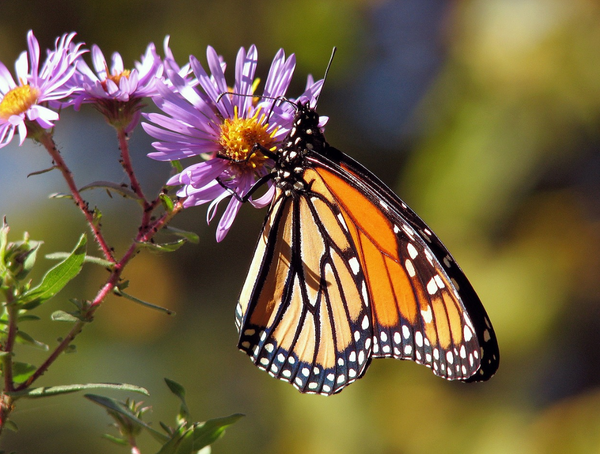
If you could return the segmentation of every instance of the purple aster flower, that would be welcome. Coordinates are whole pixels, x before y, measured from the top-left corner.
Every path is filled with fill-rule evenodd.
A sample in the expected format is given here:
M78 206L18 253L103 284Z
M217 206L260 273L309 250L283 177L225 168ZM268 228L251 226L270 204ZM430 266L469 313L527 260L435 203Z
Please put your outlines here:
M28 129L39 127L45 129L52 127L54 121L59 119L58 113L46 106L50 103L54 103L69 96L73 91L75 87L69 87L67 83L75 71L75 61L84 51L80 49L82 43L76 45L71 43L76 33L66 34L56 40L54 51L48 51L46 60L40 68L40 45L31 30L27 36L29 50L22 53L15 63L16 74L19 85L14 80L5 65L0 62L0 149L12 140L16 130L20 135L20 146L28 135Z
M156 52L154 43L150 43L140 62L135 62L135 69L125 69L122 57L118 52L113 53L110 70L102 52L97 45L93 45L91 51L94 72L81 57L77 62L77 73L71 83L81 88L72 98L71 103L77 111L83 103L94 103L109 122L117 127L125 127L126 132L131 131L139 119L142 98L156 96L155 80L162 74L162 61Z
M176 72L189 83L185 84L188 86L196 86L198 82L197 78L191 77L191 67L189 62L183 66L179 66L175 59L173 54L169 46L170 37L171 36L167 35L164 40L163 45L165 56L163 60L163 69L166 68ZM167 79L163 79L168 85L171 82Z
M281 101L289 86L295 67L295 55L286 56L282 48L275 56L268 75L262 97L254 95L258 81L255 76L258 59L257 48L253 45L247 51L242 47L237 55L234 87L229 90L225 77L225 64L212 47L207 48L207 59L210 77L195 57L190 56L190 66L198 82L199 88L166 65L165 69L169 84L157 82L158 97L152 99L165 114L145 114L150 123L142 123L146 132L158 140L152 144L157 151L149 154L152 159L167 161L199 156L207 160L189 166L168 181L167 185L183 185L176 194L180 197L185 197L184 208L210 203L207 217L209 222L214 218L220 201L231 198L217 227L216 237L219 242L225 237L241 206L241 201L258 179L269 174L274 162L260 150L276 150L291 128L295 110L291 103ZM250 203L257 208L267 206L274 194L274 185L268 181L268 188L265 194L257 199L249 198ZM318 82L310 84L303 96L313 103L323 83ZM231 196L234 191L238 197Z

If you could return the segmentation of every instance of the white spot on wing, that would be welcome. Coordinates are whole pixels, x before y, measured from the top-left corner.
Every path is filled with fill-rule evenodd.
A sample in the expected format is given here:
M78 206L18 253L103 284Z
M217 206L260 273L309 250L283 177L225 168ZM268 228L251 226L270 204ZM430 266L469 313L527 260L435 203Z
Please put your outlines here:
M369 326L369 320L367 315L365 315L365 317L363 319L362 324L361 326L363 330L366 330Z
M403 224L402 227L403 231L412 239L414 239L414 232L407 224Z
M405 263L405 267L410 277L415 277L416 273L413 263L410 259L406 259Z
M358 356L358 360L359 364L361 364L363 363L365 359L365 355L364 351L360 351Z
M357 275L360 269L359 263L356 257L352 257L348 262L354 275Z
M438 288L435 278L433 278L428 282L427 286L427 290L430 295L434 295L437 292Z
M361 290L362 296L366 306L368 307L369 305L369 298L366 284L363 280L362 284L362 288Z
M338 213L337 217L340 223L344 229L344 230L348 231L348 228L345 221L343 216L342 213Z
M415 341L418 347L422 347L423 345L423 336L421 332L420 331L416 331L415 334Z
M409 339L410 335L410 331L407 325L403 325L402 328L402 332L403 336L405 339Z
M411 259L413 259L417 257L418 256L418 252L412 243L408 243L407 248L407 250Z
M431 306L429 306L428 305L427 310L421 310L421 314L425 323L428 324L432 322L432 319L433 315Z
M463 334L465 341L469 342L472 338L472 334L473 334L471 330L468 326L465 326L463 332Z
M436 276L434 276L435 281L438 287L439 288L441 289L445 287L445 285L443 281L440 276L436 274Z

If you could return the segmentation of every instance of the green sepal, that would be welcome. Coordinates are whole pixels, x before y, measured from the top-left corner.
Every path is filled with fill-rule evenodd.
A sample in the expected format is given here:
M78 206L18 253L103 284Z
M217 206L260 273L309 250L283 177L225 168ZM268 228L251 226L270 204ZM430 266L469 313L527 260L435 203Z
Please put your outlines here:
M19 330L16 335L16 341L21 344L32 346L40 349L44 351L48 351L50 347L46 344L36 340L31 336L21 330Z
M79 274L83 265L85 257L87 239L85 235L81 235L78 243L70 255L64 260L49 270L43 278L41 283L36 287L27 291L17 299L18 304L24 309L32 309L38 306L58 293L70 281Z

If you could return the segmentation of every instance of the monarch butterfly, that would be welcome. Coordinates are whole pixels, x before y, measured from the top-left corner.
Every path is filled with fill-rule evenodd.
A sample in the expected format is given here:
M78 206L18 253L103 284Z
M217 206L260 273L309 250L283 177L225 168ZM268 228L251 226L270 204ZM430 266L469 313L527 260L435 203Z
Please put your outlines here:
M277 154L272 175L276 188L236 310L236 323L239 333L238 348L247 353L255 364L273 376L292 384L302 393L334 394L364 375L372 358L388 357L413 361L430 367L435 374L448 380L483 381L493 376L499 365L499 351L492 325L475 291L444 245L418 216L378 178L356 161L328 144L319 126L319 115L311 105L298 101L292 129Z

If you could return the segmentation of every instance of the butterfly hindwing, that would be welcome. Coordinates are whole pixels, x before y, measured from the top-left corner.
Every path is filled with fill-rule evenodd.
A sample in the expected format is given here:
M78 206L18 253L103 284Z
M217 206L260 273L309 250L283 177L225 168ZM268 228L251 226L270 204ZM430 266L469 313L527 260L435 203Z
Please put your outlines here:
M372 331L368 309L364 304L360 292L367 288L362 273L350 264L358 262L347 235L333 208L324 198L310 198L302 195L286 198L278 192L262 232L251 268L256 274L250 273L241 295L237 318L240 332L239 347L248 353L256 365L276 377L291 383L303 392L333 394L363 375L369 362ZM326 230L321 219L331 220Z

